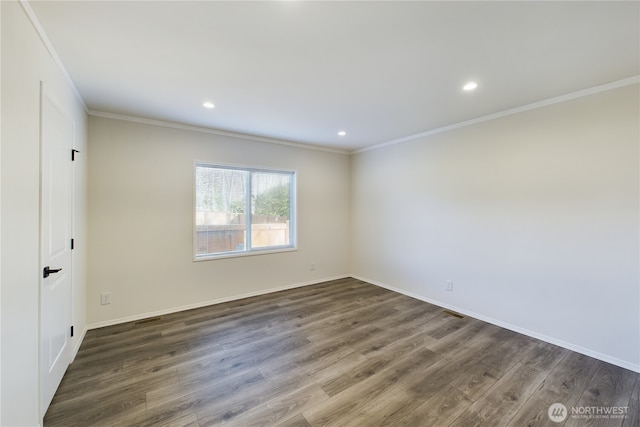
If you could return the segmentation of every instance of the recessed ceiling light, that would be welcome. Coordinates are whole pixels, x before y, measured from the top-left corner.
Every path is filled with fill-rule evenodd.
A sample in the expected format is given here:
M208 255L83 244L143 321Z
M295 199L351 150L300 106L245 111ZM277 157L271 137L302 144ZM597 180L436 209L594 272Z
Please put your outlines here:
M203 107L204 107L208 109L212 109L214 108L214 104L211 102L205 102L203 103Z
M346 132L344 131L339 131L338 134L340 136L345 136L346 134Z
M477 82L473 81L469 81L463 86L463 90L467 91L471 91L477 88L478 86Z

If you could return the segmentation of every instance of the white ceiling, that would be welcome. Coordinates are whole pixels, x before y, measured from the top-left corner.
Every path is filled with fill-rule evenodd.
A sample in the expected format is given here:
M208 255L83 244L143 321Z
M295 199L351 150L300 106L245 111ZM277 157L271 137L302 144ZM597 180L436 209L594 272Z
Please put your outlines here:
M32 8L90 110L136 116L346 150L356 150L640 74L640 2L463 2L337 1L228 2L144 1L79 2L31 1ZM479 82L478 90L468 94L460 88L469 79ZM210 99L217 107L206 111L201 104ZM337 136L338 130L346 130L347 136Z

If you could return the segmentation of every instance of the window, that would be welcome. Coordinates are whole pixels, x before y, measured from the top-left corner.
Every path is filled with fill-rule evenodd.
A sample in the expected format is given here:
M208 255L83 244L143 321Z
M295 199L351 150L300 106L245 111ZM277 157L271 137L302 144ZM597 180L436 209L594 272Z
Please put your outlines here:
M195 255L196 259L247 254L268 250L286 250L295 248L295 173L288 171L278 171L244 168L197 163L195 167Z

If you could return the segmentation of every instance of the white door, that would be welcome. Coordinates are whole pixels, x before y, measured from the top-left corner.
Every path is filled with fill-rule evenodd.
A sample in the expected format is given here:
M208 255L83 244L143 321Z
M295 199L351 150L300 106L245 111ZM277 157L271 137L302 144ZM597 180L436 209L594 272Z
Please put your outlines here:
M40 340L40 390L41 398L40 413L44 415L67 368L71 358L70 343L71 301L71 246L72 202L72 173L71 152L73 145L73 122L50 97L43 84L41 91L41 241Z

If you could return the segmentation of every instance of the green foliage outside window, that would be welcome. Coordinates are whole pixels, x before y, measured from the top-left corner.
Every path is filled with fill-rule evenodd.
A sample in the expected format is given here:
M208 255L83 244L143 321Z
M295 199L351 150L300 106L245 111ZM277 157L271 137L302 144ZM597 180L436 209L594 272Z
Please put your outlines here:
M272 188L264 192L257 195L255 201L255 214L260 215L282 217L289 218L290 198L289 185L281 185Z

